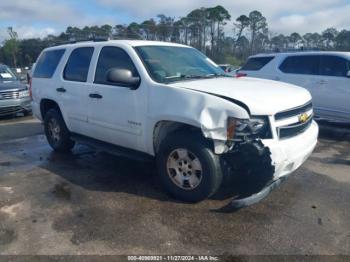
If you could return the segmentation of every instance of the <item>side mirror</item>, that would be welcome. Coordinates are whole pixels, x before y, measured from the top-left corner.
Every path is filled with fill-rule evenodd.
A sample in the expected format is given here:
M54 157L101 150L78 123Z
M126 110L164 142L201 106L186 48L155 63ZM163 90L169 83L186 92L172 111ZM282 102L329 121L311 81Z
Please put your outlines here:
M350 69L347 73L347 77L350 78Z
M140 82L140 77L135 77L133 76L131 71L126 69L112 68L107 73L107 81L111 83L113 83L117 85L128 87L133 90L137 88L139 86Z

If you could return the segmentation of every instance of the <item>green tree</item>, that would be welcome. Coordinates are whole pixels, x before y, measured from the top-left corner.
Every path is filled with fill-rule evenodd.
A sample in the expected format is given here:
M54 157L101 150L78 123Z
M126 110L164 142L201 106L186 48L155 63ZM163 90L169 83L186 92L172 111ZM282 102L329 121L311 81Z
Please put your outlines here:
M173 25L175 20L173 17L168 17L163 14L160 14L156 17L160 20L159 21L157 25L157 31L159 40L164 41L170 41L170 38L172 34Z
M140 39L142 38L141 33L142 35L141 31L141 27L138 23L134 22L130 23L126 29L127 31L127 37L133 39Z
M329 28L322 32L322 38L324 39L325 43L327 49L333 48L335 44L335 40L337 36L340 33L334 28Z
M340 51L350 51L350 31L346 30L342 30L336 37L335 40L336 45L336 49Z
M5 40L2 50L3 48L3 52L4 56L12 57L11 58L11 65L15 67L17 67L18 56L20 52L18 37L18 36L17 32L14 31L12 27L8 27L8 33L11 39Z
M293 48L296 48L299 42L300 43L302 41L302 37L297 33L296 32L292 33L289 37L289 41L293 46Z
M117 39L127 38L127 26L125 25L119 24L115 26L114 29L113 37Z
M141 23L140 27L143 32L145 36L146 40L154 40L156 39L157 27L156 21L152 18L153 19L145 20L145 21Z
M256 38L259 33L266 34L267 34L268 31L266 19L260 12L255 10L255 11L250 12L249 17L249 25L251 34L250 45L250 51L252 55L254 53L255 49L258 45L257 41L256 43Z
M229 13L223 6L219 5L217 6L212 8L208 8L207 10L208 14L208 18L212 26L211 34L212 40L212 50L214 47L214 42L213 40L214 36L214 32L213 27L216 23L216 49L217 53L219 50L219 46L221 39L223 35L222 30L222 26L227 24L226 23L231 19L231 17Z
M203 51L205 50L206 34L206 29L208 22L208 10L205 8L201 8L191 11L186 17L190 33L190 44L198 49ZM213 41L212 44L213 46Z
M249 27L250 23L249 17L248 17L245 15L241 15L236 19L236 23L234 23L234 25L238 30L236 38L236 42L240 39L245 29Z

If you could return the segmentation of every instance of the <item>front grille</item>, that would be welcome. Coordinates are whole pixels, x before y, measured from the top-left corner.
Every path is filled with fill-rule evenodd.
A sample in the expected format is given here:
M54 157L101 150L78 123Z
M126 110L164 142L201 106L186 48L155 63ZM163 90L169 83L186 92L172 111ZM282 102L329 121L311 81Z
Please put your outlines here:
M311 125L313 117L311 117L304 123L299 123L278 128L279 138L283 139L286 138L296 136L302 133Z
M276 121L291 117L304 113L312 109L313 108L312 103L311 101L306 104L302 106L285 111L277 113L275 116L275 119Z
M284 111L277 113L275 116L276 125L278 137L281 139L292 137L302 133L311 125L313 118L312 105L311 101L306 104L299 107Z
M18 99L19 97L19 91L17 90L15 91L3 91L1 92L0 90L0 100Z
M23 109L19 106L14 106L10 107L5 107L1 108L0 106L0 116L8 115L17 113L22 111Z

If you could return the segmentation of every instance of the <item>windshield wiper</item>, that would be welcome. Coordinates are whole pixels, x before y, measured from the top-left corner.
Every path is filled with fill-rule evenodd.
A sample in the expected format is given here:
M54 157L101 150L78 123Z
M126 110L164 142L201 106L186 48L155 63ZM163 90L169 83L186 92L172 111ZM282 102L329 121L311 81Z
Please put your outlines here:
M209 79L219 77L229 77L228 75L224 74L218 74L212 73L214 74L200 75L183 75L185 74L179 75L166 77L167 80L178 81L180 81L186 79Z
M210 78L221 77L232 77L230 75L226 74L222 74L212 73L214 74L210 74L206 75L206 78Z

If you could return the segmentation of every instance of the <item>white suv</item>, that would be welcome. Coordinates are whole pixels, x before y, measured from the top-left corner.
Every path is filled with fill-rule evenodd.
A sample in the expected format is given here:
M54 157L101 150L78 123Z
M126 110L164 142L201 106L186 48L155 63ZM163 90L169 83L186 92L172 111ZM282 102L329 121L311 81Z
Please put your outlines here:
M246 78L236 79L228 76L213 62L197 50L187 46L162 42L117 40L119 41L84 42L53 47L44 50L37 61L32 78L33 111L36 116L43 121L48 142L54 150L62 152L70 150L76 141L86 143L115 154L141 158L156 159L159 177L167 191L180 200L195 202L202 200L214 194L222 183L223 177L232 174L248 179L258 193L235 204L241 206L256 202L302 164L312 152L317 142L318 126L314 121L310 93L304 89L295 86L269 81Z
M250 57L245 65L238 71L238 76L247 76L281 81L297 85L306 88L312 95L315 114L315 117L336 122L350 122L350 52L300 52L298 53L283 53L258 55Z

